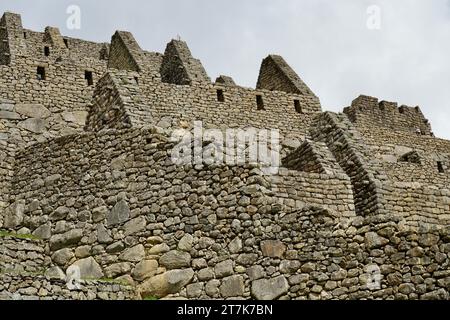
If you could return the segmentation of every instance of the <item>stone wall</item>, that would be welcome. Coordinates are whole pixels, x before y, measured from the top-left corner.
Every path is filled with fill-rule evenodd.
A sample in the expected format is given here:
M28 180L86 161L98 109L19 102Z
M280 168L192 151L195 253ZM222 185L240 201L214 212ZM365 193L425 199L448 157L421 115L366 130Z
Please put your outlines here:
M108 68L112 68L124 70L134 71L138 72L142 70L142 56L144 53L135 40L132 34L128 32L118 31L112 36L109 58Z
M281 56L275 55L270 55L264 59L261 66L258 80L256 88L261 89L265 89L273 92L274 90L303 95L315 97L314 93L311 90L300 78Z
M382 183L386 178L381 167L375 161L371 161L367 151L364 146L364 141L345 115L339 115L327 112L316 119L315 123L311 127L311 136L314 140L326 143L328 147L341 167L351 179L356 213L363 216L381 214L385 213L382 187Z
M15 201L25 200L23 224L36 236L46 239L51 261L65 270L72 265L83 264L86 259L94 259L99 275L119 281L124 279L136 285L136 291L143 297L233 298L282 299L381 298L448 298L448 231L440 229L415 230L391 220L374 224L373 219L353 216L350 180L343 175L334 182L330 176L282 170L278 176L264 178L256 167L178 167L171 164L167 152L173 144L159 128L144 130L105 131L98 135L73 136L29 147L17 157L18 164L13 197ZM367 285L370 267L375 263L380 269L380 287L372 290ZM287 188L298 188L298 194L292 194ZM298 197L299 205L287 205ZM316 184L316 190L307 188Z
M351 106L344 109L344 113L348 115L351 121L358 124L359 126L376 127L380 127L395 131L403 131L415 133L417 132L422 135L431 135L431 127L429 122L422 113L419 107L414 107L414 108L402 105L400 108L397 103L384 101L378 102L378 99L373 97L361 95L353 101Z
M154 78L147 78L132 72L110 70L104 77L110 80L102 80L98 83L94 96L94 105L89 116L87 130L98 130L117 127L116 118L112 117L105 121L99 121L98 117L115 112L116 100L109 97L121 97L120 101L127 101L126 114L132 126L137 127L148 125L155 125L165 128L192 128L195 121L202 121L204 128L246 128L273 129L280 130L283 146L291 151L299 147L307 133L309 125L320 109L320 103L314 98L285 93L280 91L255 90L234 86L218 84L213 84L202 86L183 86L164 83ZM264 110L257 110L256 95L261 95L264 102ZM299 101L303 109L303 113L296 112L294 100ZM218 89L222 91L224 98L223 102L218 101L217 96ZM99 113L97 105L102 105Z
M128 284L110 281L103 279L84 281L80 283L81 287L77 289L70 290L67 285L66 276L61 269L55 266L51 266L51 259L42 240L35 239L29 235L10 234L6 235L0 232L0 236L2 245L0 251L0 300L64 300L68 299L85 300L101 300L132 299L136 297L134 289Z
M9 206L9 193L11 189L11 180L13 176L13 171L15 155L16 146L12 145L5 141L0 139L0 213L0 227L3 226L3 220L5 212Z
M418 108L401 107L362 95L343 114L321 113L320 101L280 56L271 55L262 62L257 89L239 87L230 77L220 76L213 85L199 61L193 58L185 42L174 40L169 43L164 54L143 51L129 32L116 32L110 45L63 37L57 28L48 27L42 32L23 30L19 15L5 13L0 25L0 75L0 227L9 231L0 231L0 279L0 299L138 299L143 298L240 299L449 299L449 221L450 203L449 178L450 142L433 138L430 126ZM280 131L281 147L282 167L268 176L266 169L255 164L174 164L171 158L173 148L179 142L172 133L193 128L194 121L202 121L203 129L276 129ZM79 269L84 288L68 290L66 274Z
M176 40L172 40L167 46L164 55L160 70L161 76L163 82L181 85L203 84L206 85L211 82L208 76L200 61L192 57L192 55L187 45L184 41Z

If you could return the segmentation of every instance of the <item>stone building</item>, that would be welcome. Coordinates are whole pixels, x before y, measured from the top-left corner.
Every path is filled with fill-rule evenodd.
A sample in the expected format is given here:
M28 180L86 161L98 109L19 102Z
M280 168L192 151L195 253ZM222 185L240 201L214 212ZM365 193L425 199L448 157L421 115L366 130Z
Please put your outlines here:
M163 54L142 50L130 32L116 31L110 43L94 43L62 36L57 28L47 27L43 33L24 29L19 14L5 13L0 21L0 230L0 299L141 299L149 298L230 299L449 299L450 279L450 141L434 137L430 124L418 107L402 106L367 96L359 96L341 113L323 112L319 99L279 55L270 55L263 60L256 89L240 87L228 76L221 76L212 82L199 60L195 59L184 41L171 40ZM191 130L195 121L201 121L205 130L278 129L280 134L282 164L275 174L266 174L261 164L246 163L230 165L217 163L175 164L170 156L177 143L173 134L181 129Z

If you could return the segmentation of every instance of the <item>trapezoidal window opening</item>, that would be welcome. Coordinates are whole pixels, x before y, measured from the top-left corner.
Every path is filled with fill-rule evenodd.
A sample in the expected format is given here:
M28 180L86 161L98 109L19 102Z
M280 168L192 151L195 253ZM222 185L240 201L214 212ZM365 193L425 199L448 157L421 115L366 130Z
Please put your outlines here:
M136 84L139 85L139 77L135 76L134 79Z
M262 95L257 95L256 98L257 110L265 110L264 103Z
M440 161L437 162L438 172L441 173L445 173L444 167L442 162Z
M85 71L85 79L87 82L88 86L92 86L94 84L93 79L93 75L92 71Z
M41 81L44 80L46 80L46 72L45 67L39 66L37 68L37 79Z
M295 111L298 113L302 114L304 113L301 106L300 101L297 99L295 99L294 102Z
M66 47L66 48L70 48L69 47L68 39L64 38L63 40Z
M44 54L46 57L50 56L50 48L47 46L45 46L44 49Z
M218 89L217 92L217 101L220 102L225 102L224 91L222 89Z

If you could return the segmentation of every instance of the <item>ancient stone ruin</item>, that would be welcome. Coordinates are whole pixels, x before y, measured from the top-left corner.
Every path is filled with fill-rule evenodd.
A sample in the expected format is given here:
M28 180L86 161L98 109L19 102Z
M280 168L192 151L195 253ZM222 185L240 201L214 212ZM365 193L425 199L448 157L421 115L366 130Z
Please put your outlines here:
M0 299L150 299L154 298L227 299L449 299L450 281L450 142L434 137L431 127L418 107L409 107L367 96L359 96L341 113L323 112L319 99L279 55L269 55L262 63L256 89L240 87L228 76L221 76L213 83L199 60L194 58L185 42L172 39L163 54L144 51L129 32L116 31L110 43L95 43L62 36L57 28L47 27L43 33L24 29L19 15L5 12L0 24ZM279 129L281 166L275 174L267 174L261 164L173 163L171 154L178 141L173 138L174 131L194 129L194 121L201 121L204 129Z

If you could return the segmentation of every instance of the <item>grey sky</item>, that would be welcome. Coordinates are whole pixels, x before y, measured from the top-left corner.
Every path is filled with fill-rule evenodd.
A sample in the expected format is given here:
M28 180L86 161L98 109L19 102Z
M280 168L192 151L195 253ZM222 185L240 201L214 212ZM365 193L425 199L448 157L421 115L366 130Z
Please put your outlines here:
M1 0L0 11L10 11L22 14L24 27L39 31L49 25L59 27L64 35L96 41L108 42L116 29L131 31L144 50L163 52L167 42L179 34L189 45L195 57L200 58L212 80L219 74L231 75L239 85L255 87L261 60L269 53L281 54L319 97L325 110L340 111L361 93L412 106L419 105L431 123L436 136L450 139L450 15L450 4L448 0L280 0L154 0L150 1L134 0L121 1L93 0ZM66 25L66 9L71 3L81 7L82 23L80 30L67 30ZM367 8L371 5L378 5L381 10L381 30L371 30L367 28Z

